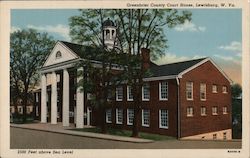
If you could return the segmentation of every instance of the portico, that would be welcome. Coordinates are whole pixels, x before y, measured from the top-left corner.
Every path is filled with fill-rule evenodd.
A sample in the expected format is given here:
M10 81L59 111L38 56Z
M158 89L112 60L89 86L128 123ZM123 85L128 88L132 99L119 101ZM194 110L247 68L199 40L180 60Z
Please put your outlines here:
M69 126L70 122L70 117L74 117L71 119L76 126L76 128L83 128L84 124L84 116L86 119L86 124L90 126L90 116L88 111L84 112L85 106L85 98L84 91L80 88L75 85L84 79L83 74L83 68L75 69L75 63L81 59L74 53L70 50L66 48L62 42L58 42L54 48L41 69L41 123L48 123L50 119L50 124L57 124L61 119L63 126ZM62 92L61 97L59 92Z

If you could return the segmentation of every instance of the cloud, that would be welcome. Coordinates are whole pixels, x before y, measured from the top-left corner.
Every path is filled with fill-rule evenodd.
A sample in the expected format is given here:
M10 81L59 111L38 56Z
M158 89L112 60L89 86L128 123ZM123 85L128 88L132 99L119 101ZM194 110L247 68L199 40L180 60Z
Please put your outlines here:
M166 53L163 57L157 60L156 63L160 65L165 64L173 63L178 62L189 60L202 58L206 56L204 56L196 55L192 57L184 56L178 56L173 53Z
M236 41L232 41L229 45L223 45L218 47L221 49L235 52L240 53L242 52L242 46L241 42Z
M21 28L14 26L12 26L11 29L11 33L18 31L22 30L21 29Z
M70 40L69 33L69 27L65 25L60 24L53 26L54 25L39 26L29 25L26 27L33 29L35 29L39 31L45 31L50 33L54 33L59 35L63 37L66 40Z
M230 63L235 63L233 64L241 65L241 60L238 60L231 56L226 56L215 54L213 56L219 59L226 61Z
M178 25L174 28L176 31L181 32L187 31L192 32L202 32L206 31L206 27L202 26L198 26L190 21L187 20L183 23L185 24Z

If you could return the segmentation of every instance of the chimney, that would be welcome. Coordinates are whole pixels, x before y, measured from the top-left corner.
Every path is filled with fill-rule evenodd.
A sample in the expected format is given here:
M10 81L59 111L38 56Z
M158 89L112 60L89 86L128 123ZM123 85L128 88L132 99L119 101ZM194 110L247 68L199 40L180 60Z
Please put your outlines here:
M141 48L141 52L143 64L143 69L146 70L150 67L150 50L146 48Z

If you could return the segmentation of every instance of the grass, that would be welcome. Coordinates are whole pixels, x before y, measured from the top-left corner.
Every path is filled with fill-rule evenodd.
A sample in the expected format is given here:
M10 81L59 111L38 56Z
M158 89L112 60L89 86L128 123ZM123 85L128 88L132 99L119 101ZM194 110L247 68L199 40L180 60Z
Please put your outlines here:
M140 132L139 133L139 137L145 139L153 140L155 141L172 140L176 139L176 138L168 136L161 135L148 133ZM132 133L133 132L128 130L124 130L118 129L108 128L107 133L107 134L119 136L131 137ZM83 128L79 129L69 129L71 130L85 132L97 133L101 133L101 129L99 128Z
M20 118L13 118L13 122L11 123L20 124L33 123L34 119L32 118L28 118L30 117L26 118L26 122L24 122L22 117L18 117Z

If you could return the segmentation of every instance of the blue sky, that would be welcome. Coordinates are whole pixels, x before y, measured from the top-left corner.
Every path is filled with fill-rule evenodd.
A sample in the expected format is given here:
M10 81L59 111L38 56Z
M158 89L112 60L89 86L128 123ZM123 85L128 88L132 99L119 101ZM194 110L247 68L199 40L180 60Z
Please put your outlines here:
M174 28L166 28L165 33L168 39L169 48L165 51L165 56L155 62L161 64L170 63L180 61L207 56L211 58L219 65L235 83L241 83L241 71L242 37L241 9L189 9L192 13L192 22L185 22L183 25L179 25ZM57 40L63 40L70 41L69 33L68 20L69 17L80 14L78 10L65 9L41 10L37 9L33 10L11 10L11 30L14 31L26 28L33 28L43 32L47 32Z

